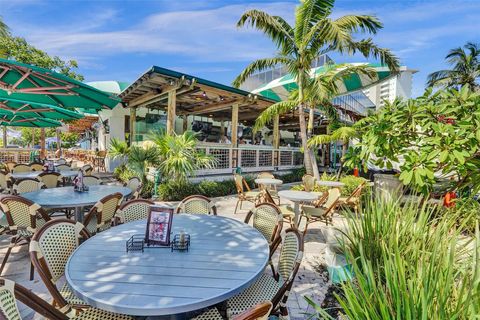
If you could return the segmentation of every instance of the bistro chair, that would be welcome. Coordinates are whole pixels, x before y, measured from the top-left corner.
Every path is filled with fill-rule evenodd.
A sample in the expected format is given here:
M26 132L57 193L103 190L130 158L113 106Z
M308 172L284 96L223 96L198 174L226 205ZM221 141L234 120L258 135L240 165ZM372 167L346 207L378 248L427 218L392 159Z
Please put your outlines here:
M13 185L13 194L19 195L20 194L36 191L46 188L46 187L41 181L36 178L24 178L22 179L17 179Z
M183 199L178 205L176 209L176 213L199 214L217 215L216 207L213 202L213 201L206 197L201 195L192 195Z
M128 198L132 199L136 199L140 198L141 191L142 189L142 183L140 178L136 177L131 177L125 184L124 182L124 187L131 189L132 193L130 197Z
M89 164L83 165L81 169L85 176L86 175L91 175L92 171L93 173L93 167Z
M53 188L60 187L63 183L63 178L61 174L57 172L43 172L38 175L38 180L42 182L46 187L47 188Z
M274 200L269 191L265 190L264 198L265 202L270 203L274 205L279 209L282 214L284 222L290 223L289 224L293 227L294 225L295 213L293 208L289 205L283 204L277 205Z
M123 197L121 193L115 193L105 197L100 200L91 208L89 212L86 216L84 220L84 224L86 228L92 235L105 230L109 229L114 222L114 218L117 211L121 202Z
M234 214L236 214L239 204L240 204L240 210L242 209L242 205L244 201L247 201L252 203L255 204L257 203L261 195L261 193L256 191L251 191L244 177L238 174L234 174L234 181L237 189L238 197L238 198L235 209Z
M95 176L89 175L87 175L83 177L83 183L87 186L92 186L99 185L102 183L101 179Z
M18 164L17 163L12 161L9 161L5 163L5 165L9 172L12 172L14 167Z
M55 162L57 162L57 165L60 165L67 164L67 163L66 159L62 158L61 158Z
M0 170L0 192L5 194L6 193L10 193L12 182L11 174L4 170Z
M59 172L62 171L70 171L72 170L71 166L70 166L66 164L60 164L56 166L55 165L55 170Z
M351 194L347 197L340 197L338 202L338 206L340 207L347 208L351 208L356 213L358 213L358 208L360 204L360 200L362 191L366 185L367 181L363 181L360 185L357 186Z
M120 223L126 223L139 220L147 219L149 210L152 205L154 205L154 202L149 200L143 199L134 199L126 202L121 205L117 211L116 215L120 221Z
M45 224L50 218L46 212L37 204L19 196L9 195L0 199L0 206L6 218L7 224L8 222L7 230L11 237L9 246L0 267L0 277L11 252L14 246L29 244L33 235L36 233L37 228ZM33 265L31 265L30 274L30 280L33 280Z
M12 172L13 173L23 173L32 171L32 170L29 165L23 164L17 164L13 167Z
M272 275L265 273L248 288L241 293L227 301L227 316L230 318L242 313L252 306L264 301L271 301L273 306L271 314L279 314L283 316L287 316L288 312L286 305L289 293L291 289L302 260L304 247L303 239L297 229L291 228L281 233L281 237L277 239L277 243L282 243L277 266Z
M256 204L255 208L249 211L244 221L245 223L249 224L251 218L253 227L259 231L265 238L269 244L271 253L273 251L271 246L275 243L275 241L279 236L283 226L283 216L278 207L273 204L269 203L261 203L257 205Z
M104 170L102 171L106 172L105 160L107 153L107 151L103 150L96 152L96 154L93 159L94 165L97 169L97 172L100 172L100 170Z
M32 163L29 165L31 170L34 171L43 171L43 164L39 163Z
M264 302L260 303L251 308L239 315L238 315L232 319L236 320L267 320L273 306L269 300ZM213 308L192 319L195 320L222 320L224 319L220 313L217 308Z
M302 178L302 182L304 189L304 191L310 192L314 190L315 184L315 179L312 175L308 174L305 174Z
M280 198L278 195L277 187L276 185L270 186L265 186L259 185L259 188L263 190L268 190L272 198L277 199L278 204L280 204ZM275 177L272 173L268 172L262 172L257 175L258 180L259 179L275 179Z
M69 258L73 252L78 246L80 238L84 240L90 237L89 233L81 223L66 219L55 219L44 225L33 238L30 245L30 258L46 287L53 299L54 306L58 307L59 311L68 312L72 308L82 312L70 319L129 319L134 319L128 316L113 313L90 307L82 300L77 298L66 282L60 289L57 286L62 278L64 277L66 264Z
M302 218L306 217L306 224L302 235L305 235L307 231L309 224L316 222L325 222L327 225L332 222L332 218L334 211L338 204L338 201L340 197L340 190L337 188L333 188L328 191L328 196L325 203L318 207L304 206L303 205L299 223L299 225Z

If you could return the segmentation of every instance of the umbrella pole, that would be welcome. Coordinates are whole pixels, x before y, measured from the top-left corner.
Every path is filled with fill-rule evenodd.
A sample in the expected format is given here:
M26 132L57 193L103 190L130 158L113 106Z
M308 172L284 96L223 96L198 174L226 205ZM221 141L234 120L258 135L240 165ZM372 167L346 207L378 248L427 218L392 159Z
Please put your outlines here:
M34 148L35 144L35 132L36 132L35 128L32 128L32 136L31 147Z
M7 146L7 130L6 126L3 126L3 148L6 148Z
M40 149L41 147L40 156L43 160L44 159L46 158L45 145L45 128L41 128L40 131Z
M61 141L61 137L60 130L58 127L56 130L57 145L58 157L62 157Z

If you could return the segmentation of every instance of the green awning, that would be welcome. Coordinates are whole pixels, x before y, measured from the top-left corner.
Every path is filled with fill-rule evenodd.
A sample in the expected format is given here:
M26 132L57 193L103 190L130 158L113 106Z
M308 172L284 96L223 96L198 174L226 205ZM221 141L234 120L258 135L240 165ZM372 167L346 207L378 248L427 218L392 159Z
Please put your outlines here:
M10 60L0 59L0 99L7 98L44 104L53 105L65 108L74 108L94 110L111 109L122 101L116 96L94 88L74 79L50 70Z
M0 98L0 116L6 115L10 117L18 116L24 119L36 119L38 118L56 120L74 120L83 118L82 114L73 111L50 105L35 103L7 98Z

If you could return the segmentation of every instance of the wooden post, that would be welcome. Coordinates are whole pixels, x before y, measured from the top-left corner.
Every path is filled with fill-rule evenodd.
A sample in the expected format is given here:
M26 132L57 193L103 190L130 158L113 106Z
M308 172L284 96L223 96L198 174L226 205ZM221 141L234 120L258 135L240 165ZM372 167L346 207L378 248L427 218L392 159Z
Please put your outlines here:
M278 150L280 146L280 142L279 125L279 116L278 114L274 116L273 127L273 147L275 151L274 152L274 166L278 166L279 164L279 159L280 153Z
M46 151L45 148L45 128L41 128L40 131L40 157L43 159L47 157Z
M35 145L35 135L36 131L35 128L32 128L32 136L31 147L33 148Z
M172 90L168 92L167 117L167 133L168 135L172 135L175 131L175 127L176 107L176 90Z
M236 168L238 164L238 150L237 152L238 141L237 137L238 133L238 114L239 104L234 104L232 107L231 129L231 135L232 157L232 168Z
M59 156L60 157L62 157L61 140L61 133L59 128L56 128L56 134L57 144L57 148Z
M188 129L188 115L184 115L183 118L183 133L185 133Z
M130 145L134 145L133 144L135 140L135 134L136 116L136 108L134 108L136 107L130 108Z
M220 138L221 138L226 135L225 132L225 126L223 118L220 122Z
M7 130L6 126L3 126L3 148L7 148Z

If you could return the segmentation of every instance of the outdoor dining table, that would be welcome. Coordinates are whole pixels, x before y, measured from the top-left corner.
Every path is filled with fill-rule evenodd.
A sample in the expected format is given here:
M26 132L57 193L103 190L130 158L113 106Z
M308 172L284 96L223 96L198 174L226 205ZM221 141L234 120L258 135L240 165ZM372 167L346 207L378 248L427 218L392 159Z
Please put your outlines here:
M270 186L282 185L283 183L283 181L279 179L269 178L258 178L254 180L257 185Z
M294 223L297 227L298 225L298 221L300 213L300 211L299 204L305 202L310 202L314 201L318 199L318 195L308 192L304 191L288 190L282 190L278 192L278 194L281 198L284 198L294 202L294 212L295 214Z
M177 214L173 217L172 236L183 231L190 235L190 246L188 251L173 251L168 247L145 247L143 251L126 252L126 241L134 235L144 236L146 231L146 220L130 222L104 231L87 240L76 249L67 262L65 273L67 283L76 295L90 305L104 310L137 316L159 316L166 319L185 319L188 312L208 307L229 299L250 286L262 273L267 265L269 256L269 246L263 235L255 229L240 221L225 217L196 214Z
M31 178L35 178L39 175L45 171L31 171L29 172L25 172L13 173L11 174L12 178L16 179ZM78 172L77 170L62 170L57 173L60 173L63 177L67 178L71 178L77 176Z
M125 197L129 196L132 192L130 188L120 186L108 185L96 185L92 186L89 186L89 191L85 192L77 192L73 190L73 186L53 188L42 189L35 191L21 194L23 197L28 199L47 209L62 208L74 208L76 221L83 222L83 212L84 207L91 206L98 202L101 199L108 195L118 192L122 194Z
M345 184L341 182L337 181L319 180L317 180L316 183L321 186L336 188L340 188L344 186Z

